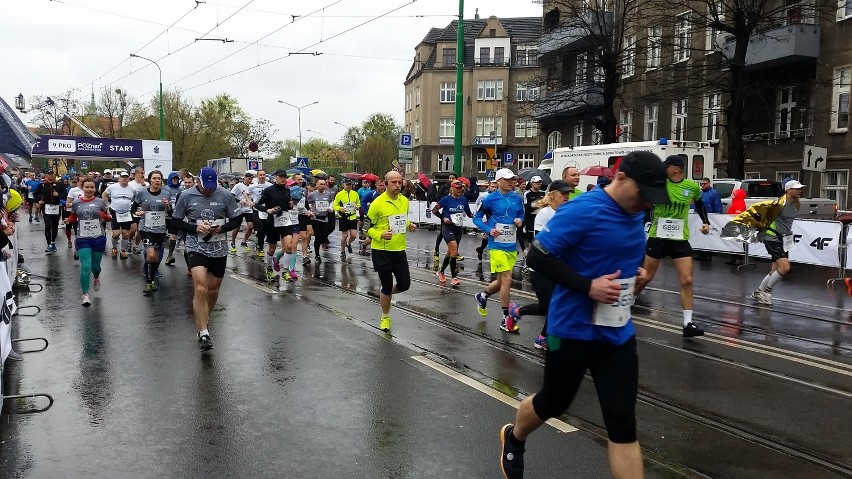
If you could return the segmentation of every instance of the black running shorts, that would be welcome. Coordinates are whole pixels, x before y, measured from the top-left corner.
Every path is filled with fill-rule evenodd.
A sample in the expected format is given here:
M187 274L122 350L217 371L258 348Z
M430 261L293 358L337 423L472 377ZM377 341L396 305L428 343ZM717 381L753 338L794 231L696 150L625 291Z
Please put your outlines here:
M670 257L674 259L685 257L692 257L692 249L690 243L685 240L678 240L655 238L648 238L646 245L646 255L655 259L662 259L666 257Z
M189 252L186 257L188 266L191 270L196 267L202 267L206 268L208 273L218 278L223 278L226 270L227 261L227 257L209 257L201 253L195 252Z

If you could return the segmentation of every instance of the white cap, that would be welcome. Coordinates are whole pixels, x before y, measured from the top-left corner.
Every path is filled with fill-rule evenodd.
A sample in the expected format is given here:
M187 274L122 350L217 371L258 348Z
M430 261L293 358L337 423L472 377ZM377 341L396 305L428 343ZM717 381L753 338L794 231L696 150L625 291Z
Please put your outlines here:
M795 180L791 180L786 183L785 187L785 191L791 189L802 189L805 185L801 184L799 181Z
M530 179L530 183L542 182L543 181L541 177L536 175L537 176L534 176Z
M110 174L113 172L109 169L105 169L103 172L103 174Z
M495 175L495 180L506 179L513 179L517 176L510 169L506 168L502 168L498 170L497 171Z
M253 170L246 170L244 175L246 176L253 175L251 176L255 176L257 175L257 171Z
M125 176L129 177L130 176L129 172L128 172L125 170L120 172L119 176Z

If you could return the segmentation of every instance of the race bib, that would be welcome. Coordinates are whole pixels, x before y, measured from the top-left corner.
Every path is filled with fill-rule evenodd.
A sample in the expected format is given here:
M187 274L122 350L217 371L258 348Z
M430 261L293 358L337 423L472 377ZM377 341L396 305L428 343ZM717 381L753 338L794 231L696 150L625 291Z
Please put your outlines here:
M466 213L455 213L451 214L451 220L454 225L459 226L463 226L464 219L466 215L464 214Z
M398 234L405 233L407 228L407 215L403 214L396 215L392 215L388 217L390 231L394 234Z
M80 220L78 226L78 236L81 238L95 238L101 236L102 232L100 222L100 220Z
M657 221L656 237L663 239L684 239L684 225L685 223L683 219L659 218Z
M28 199L34 199L34 194L33 192L29 192L28 195Z
M346 214L350 215L354 213L356 211L356 207L354 203L350 202L346 202L348 203L344 203L342 207L342 211Z
M211 235L209 239L207 239L208 234L197 234L199 241L205 243L210 243L220 241L227 241L227 234L223 232L218 234ZM222 226L226 223L225 219L218 219L214 220L197 220L196 223L198 225L206 223L212 227L215 226Z
M793 248L795 244L793 235L785 235L787 236L783 236L782 243L783 250L784 252L788 252Z
M630 309L633 302L633 296L636 278L634 277L615 280L620 283L621 290L619 297L616 301L610 304L596 303L593 319L593 323L598 326L611 327L622 327L627 323L631 316Z
M295 209L293 209L288 211L290 221L291 225L297 225L299 220L298 217L298 211Z
M268 212L258 211L258 218L261 220L266 220L268 217Z
M153 211L147 211L144 216L145 226L154 228L159 227L163 227L166 225L165 212Z
M497 243L508 244L512 244L516 243L516 226L513 224L507 224L497 223L495 227L501 234L493 240Z
M277 228L291 226L290 215L286 212L274 216L273 226Z
M132 216L130 212L126 212L120 213L116 212L116 222L120 223L124 223L131 222L132 220Z
M317 201L315 202L315 206L316 208L318 213L326 213L328 210L329 206L329 202L327 201Z
M60 212L60 207L59 205L49 204L45 204L44 207L44 214L51 215L58 215Z

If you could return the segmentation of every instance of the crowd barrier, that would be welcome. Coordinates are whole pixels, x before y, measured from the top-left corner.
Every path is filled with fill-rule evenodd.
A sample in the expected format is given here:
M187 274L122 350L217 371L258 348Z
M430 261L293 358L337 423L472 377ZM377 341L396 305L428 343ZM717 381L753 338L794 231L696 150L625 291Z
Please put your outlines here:
M822 220L797 220L793 223L794 245L789 254L790 262L847 269L852 269L852 235L843 233L851 226L838 221ZM742 243L725 240L720 237L721 229L736 215L716 214L709 214L711 230L707 236L700 232L701 221L697 214L691 213L689 217L690 243L693 249L702 251L745 255L745 249ZM427 214L427 201L409 201L409 220L420 225L439 225L439 219L432 213ZM749 245L748 252L749 257L770 258L762 243ZM464 228L476 228L471 219L467 218L464 223ZM475 203L470 203L471 212L476 212Z

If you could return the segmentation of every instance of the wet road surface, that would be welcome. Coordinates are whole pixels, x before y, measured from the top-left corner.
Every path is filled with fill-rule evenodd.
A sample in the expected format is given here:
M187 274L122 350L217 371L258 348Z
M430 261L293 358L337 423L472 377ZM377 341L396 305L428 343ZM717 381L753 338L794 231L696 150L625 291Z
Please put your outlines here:
M19 305L41 305L40 315L16 318L17 337L48 337L51 346L44 352L25 354L25 361L6 364L6 393L48 392L57 400L51 409L41 414L20 414L40 401L6 402L0 435L0 476L5 477L498 477L498 428L515 416L511 402L539 389L544 355L531 347L543 318L524 318L519 336L499 331L499 303L491 302L487 319L477 315L473 296L489 278L488 263L475 261L476 236L464 236L462 286L447 288L436 283L432 254L435 232L420 231L409 238L413 288L395 299L393 336L378 332L377 278L367 258L351 256L341 263L336 235L323 263L299 269L303 277L281 294L261 280L264 268L254 257L233 256L210 328L216 349L207 355L197 352L190 300L192 289L183 266L164 267L158 294L143 298L139 257L124 261L104 260L103 287L87 310L79 305L78 267L69 249L45 258L39 225L20 225L26 267L47 289L18 295ZM775 305L755 307L747 298L769 266L737 272L716 256L711 263L695 263L696 319L709 333L704 339L681 339L677 278L669 263L642 296L635 311L640 362L639 436L646 455L647 477L852 477L852 407L851 300L843 289L825 290L824 282L834 271L795 265L792 277L775 288ZM593 385L586 383L563 420L565 433L546 425L529 439L526 477L609 477L602 424ZM519 267L513 300L523 304L535 300Z

